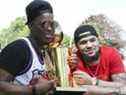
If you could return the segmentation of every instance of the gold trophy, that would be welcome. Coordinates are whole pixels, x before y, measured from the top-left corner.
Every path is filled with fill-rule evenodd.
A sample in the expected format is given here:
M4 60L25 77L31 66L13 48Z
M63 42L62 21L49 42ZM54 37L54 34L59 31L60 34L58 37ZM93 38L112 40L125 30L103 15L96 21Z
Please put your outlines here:
M46 66L48 73L49 79L55 79L56 81L57 86L60 87L65 87L69 86L68 76L69 68L67 63L68 49L67 47L64 47L62 43L64 35L63 36L63 32L60 25L57 21L54 21L54 32L55 38L54 36L54 41L49 44L48 48L48 52L50 55L50 59L52 60L45 63L47 63ZM50 63L52 62L52 64L48 64Z

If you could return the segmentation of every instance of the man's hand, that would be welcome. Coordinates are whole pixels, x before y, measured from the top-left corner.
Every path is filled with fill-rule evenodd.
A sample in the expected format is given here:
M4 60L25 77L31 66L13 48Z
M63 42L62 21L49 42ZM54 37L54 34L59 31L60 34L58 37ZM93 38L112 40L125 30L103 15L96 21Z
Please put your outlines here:
M88 74L79 70L74 72L73 73L73 78L77 86L78 84L78 86L85 85L92 85L93 84L92 79Z
M77 49L75 48L69 48L68 53L68 57L67 61L70 68L72 70L76 69L78 61L77 53L76 55Z
M43 78L40 78L36 84L34 85L36 90L37 95L38 94L41 94L50 93L51 92L52 94L55 89L55 81L51 80L47 80ZM49 94L49 95L50 95L51 94Z

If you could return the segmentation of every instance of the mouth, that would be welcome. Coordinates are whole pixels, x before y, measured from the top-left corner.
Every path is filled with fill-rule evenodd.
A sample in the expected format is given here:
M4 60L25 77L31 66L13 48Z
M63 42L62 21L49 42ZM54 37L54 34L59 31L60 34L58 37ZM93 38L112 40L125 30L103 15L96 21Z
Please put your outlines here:
M94 56L94 51L92 50L88 50L87 53L89 56Z
M49 34L48 34L45 36L47 40L49 43L53 42L54 38L54 36Z

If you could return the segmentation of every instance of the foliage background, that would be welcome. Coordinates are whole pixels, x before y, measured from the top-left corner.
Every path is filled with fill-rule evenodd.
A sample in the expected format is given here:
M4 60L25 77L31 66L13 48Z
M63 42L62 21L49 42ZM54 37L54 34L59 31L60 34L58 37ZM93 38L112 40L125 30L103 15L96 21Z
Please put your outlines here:
M28 35L29 34L29 30L27 26L28 25L25 25L26 20L25 17L17 17L14 21L13 20L9 26L5 28L0 30L0 47L3 48L8 44L13 41L19 38L20 37L24 37ZM64 38L62 43L64 47L65 45L65 47L69 46L70 38L67 34L64 34Z
M121 27L106 16L107 15L101 14L97 14L99 15L92 15L87 18L87 19L82 22L82 24L86 24L93 25L95 28L99 36L99 37L101 44L103 44L111 46L117 48L117 49L125 47L126 41L124 41L121 37L120 33L123 32L125 32Z
M101 44L104 44L116 47L117 48L121 48L126 47L125 44L126 46L126 41L123 41L120 36L120 35L121 32L125 32L120 26L112 21L106 16L103 14L100 14L96 15L92 15L88 17L89 18L83 20L81 24L89 24L93 25L96 29L99 35ZM29 30L27 26L28 25L25 25L26 20L25 17L18 17L13 21L12 21L10 25L7 27L0 30L0 47L3 48L8 44L13 41L19 38L19 37L23 37L28 35L29 34ZM71 37L66 34L64 34L64 38L62 42L62 46L68 47L72 45L70 44L73 43L72 36ZM65 33L67 33L66 31Z

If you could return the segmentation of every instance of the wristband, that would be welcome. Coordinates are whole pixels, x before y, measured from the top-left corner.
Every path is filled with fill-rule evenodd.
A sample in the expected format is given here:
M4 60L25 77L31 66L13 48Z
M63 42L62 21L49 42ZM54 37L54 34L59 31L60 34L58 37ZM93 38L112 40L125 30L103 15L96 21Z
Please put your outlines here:
M34 86L32 86L32 95L37 95L36 91L36 87Z
M97 78L96 83L95 85L98 86L99 84L99 80Z

